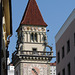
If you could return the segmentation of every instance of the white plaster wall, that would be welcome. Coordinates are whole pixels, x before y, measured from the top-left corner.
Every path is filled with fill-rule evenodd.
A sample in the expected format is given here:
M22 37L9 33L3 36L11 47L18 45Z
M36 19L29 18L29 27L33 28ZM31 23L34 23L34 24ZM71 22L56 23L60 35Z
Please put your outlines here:
M15 73L14 66L8 66L8 75L15 75L15 74L14 71Z
M15 75L14 72L14 70L8 70L8 75Z
M24 43L23 46L23 50L28 50L32 51L32 48L37 48L37 51L43 51L45 47L43 44L37 44L33 43L35 44L30 43L32 44L28 43Z
M50 66L50 75L56 75L56 66Z

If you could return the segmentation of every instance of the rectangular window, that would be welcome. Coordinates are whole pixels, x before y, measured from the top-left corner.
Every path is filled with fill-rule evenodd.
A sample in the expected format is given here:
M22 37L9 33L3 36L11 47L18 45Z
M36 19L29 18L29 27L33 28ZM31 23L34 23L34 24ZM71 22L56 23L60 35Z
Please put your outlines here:
M75 32L74 34L74 47L75 45Z
M37 54L37 48L33 48L33 54Z
M65 67L62 71L62 75L65 75Z
M59 64L60 61L60 52L58 52L57 55L57 60Z
M62 48L62 57L63 59L65 55L64 46Z
M57 74L60 75L60 73Z
M71 68L70 63L67 65L68 69L68 75L71 75Z
M67 43L67 54L70 50L70 40L68 40Z

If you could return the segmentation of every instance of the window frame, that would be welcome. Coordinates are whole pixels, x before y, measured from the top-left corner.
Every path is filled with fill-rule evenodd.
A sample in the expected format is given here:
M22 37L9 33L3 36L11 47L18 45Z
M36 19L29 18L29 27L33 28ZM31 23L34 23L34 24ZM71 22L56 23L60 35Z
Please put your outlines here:
M71 75L71 66L70 62L67 66L67 69L68 75Z
M63 45L62 50L62 60L65 56L65 47Z
M68 40L67 43L67 53L71 52L70 51L70 40Z
M60 75L60 72L57 74Z
M33 50L32 55L33 53L34 55L37 54L37 48L33 48L32 47L32 52ZM34 51L33 49L34 49L36 50Z
M62 71L62 75L65 75L65 67Z
M60 50L57 54L57 61L59 64L60 60Z

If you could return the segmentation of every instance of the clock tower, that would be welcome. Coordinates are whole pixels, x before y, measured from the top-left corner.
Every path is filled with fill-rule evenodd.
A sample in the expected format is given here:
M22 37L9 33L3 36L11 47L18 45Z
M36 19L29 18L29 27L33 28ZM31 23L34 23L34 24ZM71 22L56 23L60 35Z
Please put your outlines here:
M41 14L39 9L35 0L29 0L26 8L22 19L20 23L20 25L17 30L16 33L17 31L18 38L17 43L16 50L12 55L12 62L15 67L15 75L50 75L50 62L53 56L52 46L51 48L47 43L46 29L47 25L44 21ZM46 51L46 47L49 47L50 49L50 51Z

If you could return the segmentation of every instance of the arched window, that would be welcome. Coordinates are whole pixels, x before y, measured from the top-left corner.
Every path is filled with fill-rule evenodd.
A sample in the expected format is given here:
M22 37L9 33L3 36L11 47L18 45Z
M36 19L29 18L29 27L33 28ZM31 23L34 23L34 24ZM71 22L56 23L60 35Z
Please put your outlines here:
M37 41L37 33L35 33L35 41Z
M36 41L37 43L37 33L33 34L35 33L31 33L31 39L32 41Z
M32 32L31 37L32 42L34 40L33 36L34 37L33 33Z
M43 36L43 41L46 41L46 36Z

